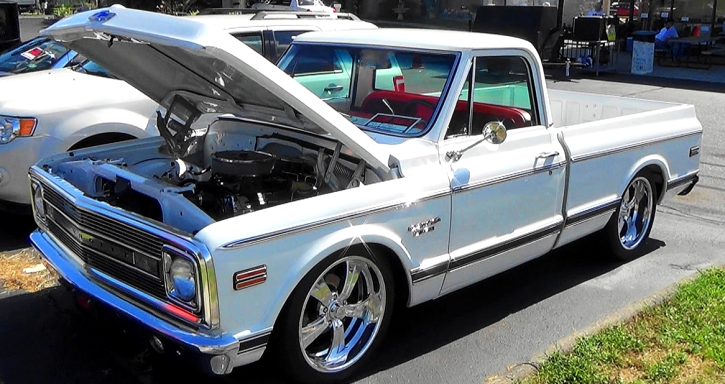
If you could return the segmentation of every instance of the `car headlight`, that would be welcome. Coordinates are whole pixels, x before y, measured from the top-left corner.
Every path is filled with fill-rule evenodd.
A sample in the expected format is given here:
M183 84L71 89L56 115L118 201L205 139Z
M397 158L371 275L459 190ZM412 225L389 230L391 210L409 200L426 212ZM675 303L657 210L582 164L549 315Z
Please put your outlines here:
M9 143L17 137L30 136L33 134L37 124L37 120L33 118L21 118L0 116L0 144Z
M45 222L46 216L45 204L43 199L44 193L42 185L36 180L31 179L30 184L31 194L31 198L33 209L35 215L40 221Z
M197 268L194 260L183 252L167 246L163 251L164 265L167 293L170 298L194 309L198 308L197 302L199 283Z

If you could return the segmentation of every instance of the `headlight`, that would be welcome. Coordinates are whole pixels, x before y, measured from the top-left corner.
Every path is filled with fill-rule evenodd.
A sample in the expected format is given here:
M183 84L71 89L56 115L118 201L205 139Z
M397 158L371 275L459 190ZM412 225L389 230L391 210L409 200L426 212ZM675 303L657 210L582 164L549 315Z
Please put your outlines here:
M34 133L35 128L37 124L37 120L32 118L20 118L0 116L0 144L9 143L17 137L30 136Z
M36 180L31 179L30 185L31 189L31 200L33 205L33 209L35 214L38 219L44 222L46 218L45 204L43 200L43 194L44 194L42 185Z
M194 309L198 308L197 302L198 290L198 278L197 269L194 261L184 253L166 246L163 254L167 293L170 298Z

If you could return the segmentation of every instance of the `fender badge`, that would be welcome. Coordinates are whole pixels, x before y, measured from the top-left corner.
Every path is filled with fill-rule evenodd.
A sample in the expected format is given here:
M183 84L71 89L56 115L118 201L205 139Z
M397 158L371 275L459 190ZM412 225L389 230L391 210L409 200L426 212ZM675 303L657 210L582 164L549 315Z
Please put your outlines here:
M104 10L99 12L98 12L89 17L89 20L93 22L104 22L109 20L115 16L116 16L116 14L108 10Z

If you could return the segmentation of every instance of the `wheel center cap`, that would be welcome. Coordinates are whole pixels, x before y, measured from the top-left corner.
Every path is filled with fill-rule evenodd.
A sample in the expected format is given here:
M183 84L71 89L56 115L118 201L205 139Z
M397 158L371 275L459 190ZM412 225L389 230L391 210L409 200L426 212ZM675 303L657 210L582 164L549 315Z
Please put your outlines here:
M330 304L329 309L330 318L340 320L345 317L344 316L344 312L343 308L339 303L335 301Z

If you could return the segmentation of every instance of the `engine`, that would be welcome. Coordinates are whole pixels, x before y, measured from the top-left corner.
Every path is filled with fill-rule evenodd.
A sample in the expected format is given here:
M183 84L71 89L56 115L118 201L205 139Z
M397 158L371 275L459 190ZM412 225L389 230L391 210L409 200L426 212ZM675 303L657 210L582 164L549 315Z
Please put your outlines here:
M222 220L227 218L341 189L362 183L362 172L358 175L338 161L336 157L320 152L317 157L311 154L293 156L275 155L261 151L236 150L216 152L211 155L211 166L204 169L197 169L192 165L179 160L176 169L161 176L165 181L184 188L184 196L215 220Z

